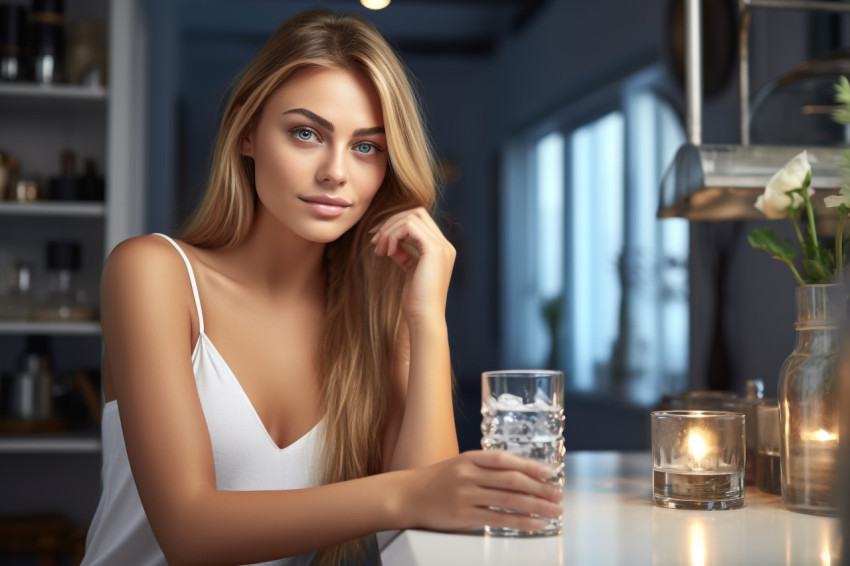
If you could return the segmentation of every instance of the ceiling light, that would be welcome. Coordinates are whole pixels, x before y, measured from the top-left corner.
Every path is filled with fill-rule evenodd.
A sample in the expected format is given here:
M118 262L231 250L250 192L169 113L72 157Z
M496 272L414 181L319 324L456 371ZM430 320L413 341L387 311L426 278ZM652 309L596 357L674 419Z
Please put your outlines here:
M375 10L379 10L384 8L389 5L391 0L360 0L361 4L365 7L369 9Z
M749 145L749 77L748 42L751 7L850 12L850 4L814 1L742 0L739 7L739 81L741 112L741 145L703 144L701 126L702 113L700 0L686 0L686 110L688 142L682 146L662 177L658 217L684 217L693 220L730 220L761 219L765 217L752 206L772 175L797 153L807 148L787 146ZM837 193L842 184L841 157L842 147L813 147L808 149L812 172L812 186L816 194L813 198L820 204L826 195Z

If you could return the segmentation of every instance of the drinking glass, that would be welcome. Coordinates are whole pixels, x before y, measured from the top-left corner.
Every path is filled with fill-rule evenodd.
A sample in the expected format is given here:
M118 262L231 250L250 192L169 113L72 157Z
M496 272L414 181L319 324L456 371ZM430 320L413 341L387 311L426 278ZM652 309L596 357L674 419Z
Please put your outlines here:
M563 470L564 441L563 436L564 419L563 402L564 376L562 372L551 370L503 370L482 372L482 447L486 450L504 450L520 456L549 464L552 469L552 476L549 481L561 487L564 481ZM485 532L495 535L524 537L557 535L561 534L561 520L547 519L550 523L541 530L527 531L486 526Z

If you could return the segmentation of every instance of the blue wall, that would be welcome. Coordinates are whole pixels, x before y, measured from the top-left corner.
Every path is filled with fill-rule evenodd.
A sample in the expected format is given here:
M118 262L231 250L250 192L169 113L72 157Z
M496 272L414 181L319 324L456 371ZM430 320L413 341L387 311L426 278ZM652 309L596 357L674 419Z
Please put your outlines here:
M471 446L477 442L477 403L479 372L499 367L498 261L498 149L503 142L555 110L649 64L667 60L666 0L576 2L568 0L550 0L520 34L508 34L491 55L435 56L412 55L404 58L419 82L428 123L439 156L449 161L461 175L445 187L443 204L450 220L444 226L459 251L448 307L453 362L460 387L459 427ZM274 27L295 9L265 3L259 13L239 14L230 2L209 1L202 15L197 0L184 0L182 9L165 0L150 0L148 28L153 32L151 69L148 221L150 230L171 230L178 210L177 194L190 204L203 186L218 115L230 81ZM724 327L736 387L749 378L763 378L773 393L778 367L793 345L793 282L777 264L748 247L742 235L749 229L719 225L693 224L691 297L694 305L692 329L693 388L704 388L714 311L728 313ZM758 11L754 14L750 47L753 91L806 58L807 20L798 12ZM703 141L737 143L739 127L737 81L734 75L722 91L704 102ZM638 419L625 408L579 398L574 410L595 415L605 432L622 426L606 427L613 417L637 424ZM729 247L723 304L716 303L718 245ZM581 447L642 447L641 436L615 444L591 437ZM683 94L675 89L667 91L675 107L683 110ZM249 22L267 21L267 30Z

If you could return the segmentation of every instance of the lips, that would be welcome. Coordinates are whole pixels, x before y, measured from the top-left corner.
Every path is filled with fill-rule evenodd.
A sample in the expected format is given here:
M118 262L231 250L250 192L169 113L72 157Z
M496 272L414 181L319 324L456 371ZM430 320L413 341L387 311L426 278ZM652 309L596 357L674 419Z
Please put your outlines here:
M324 217L335 217L343 214L347 208L352 204L342 198L324 195L316 195L318 196L300 197L298 198L310 207L318 215Z

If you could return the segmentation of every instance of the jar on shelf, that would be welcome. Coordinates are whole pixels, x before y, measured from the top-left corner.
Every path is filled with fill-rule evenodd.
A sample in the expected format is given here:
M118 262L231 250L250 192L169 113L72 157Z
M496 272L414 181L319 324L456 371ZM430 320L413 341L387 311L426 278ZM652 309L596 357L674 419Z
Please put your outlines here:
M83 321L92 320L96 317L95 311L89 303L87 294L85 289L78 280L82 261L82 248L78 241L52 241L47 243L47 263L49 282L49 290L46 300L33 311L33 318L42 321Z
M8 287L6 291L0 298L0 320L18 321L28 319L31 313L32 303L32 270L29 263L22 261L17 261L11 267L9 272Z

